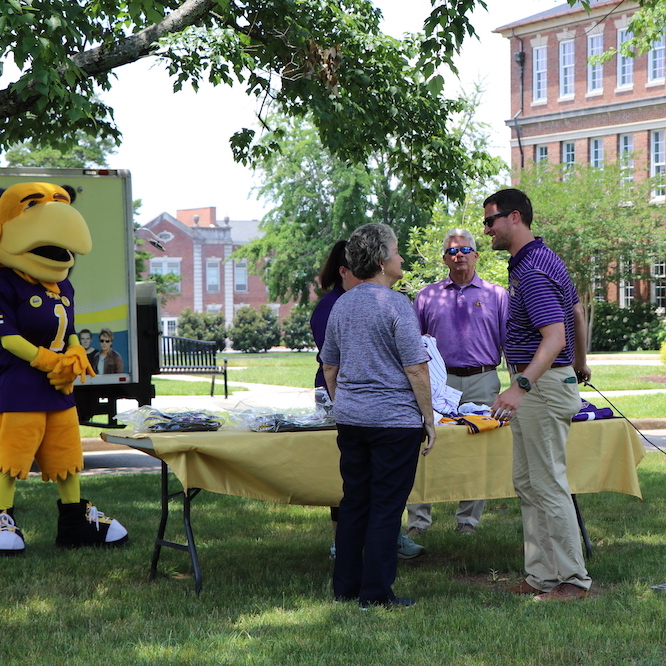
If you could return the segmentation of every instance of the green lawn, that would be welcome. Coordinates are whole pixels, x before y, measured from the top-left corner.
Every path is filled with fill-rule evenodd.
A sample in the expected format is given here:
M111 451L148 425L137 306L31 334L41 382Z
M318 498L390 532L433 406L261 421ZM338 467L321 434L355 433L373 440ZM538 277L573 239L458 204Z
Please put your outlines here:
M312 388L316 371L318 366L315 352L296 352L292 353L236 354L227 356L229 369L228 376L230 381L283 385L304 388Z
M399 563L395 592L417 598L416 607L394 612L378 609L362 614L354 603L336 604L331 601L330 522L327 508L287 506L203 492L193 501L194 528L205 582L201 596L195 596L187 553L164 549L156 582L148 582L148 572L159 515L159 478L158 474L82 477L83 492L108 514L119 518L130 531L130 545L119 550L54 551L57 493L54 485L31 479L17 484L17 516L29 546L25 556L3 560L4 585L0 605L3 620L2 663L8 666L172 665L335 666L440 666L567 666L571 664L660 666L666 662L666 625L663 620L666 595L653 592L649 586L666 582L666 497L664 493L665 455L649 452L638 470L645 501L613 492L578 496L595 551L587 566L594 581L591 598L578 603L542 605L507 594L502 590L520 579L523 559L520 515L517 499L490 500L475 537L462 537L452 532L455 503L435 504L433 528L420 539L428 553L418 560ZM182 539L180 520L171 519L167 537Z

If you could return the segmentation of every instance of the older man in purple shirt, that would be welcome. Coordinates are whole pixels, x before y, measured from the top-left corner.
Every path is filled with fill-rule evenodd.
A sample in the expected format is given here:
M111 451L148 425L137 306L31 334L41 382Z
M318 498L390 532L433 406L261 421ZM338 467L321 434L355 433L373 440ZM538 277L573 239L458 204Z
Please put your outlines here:
M462 392L461 403L468 402L491 405L499 393L500 382L496 369L500 362L505 336L508 301L507 291L501 286L483 280L476 274L475 267L478 256L474 236L466 229L450 229L446 234L443 245L443 260L450 272L447 278L423 288L416 297L414 306L423 334L434 336L447 368L447 384ZM485 500L460 501L456 516L456 531L463 534L473 534L482 514ZM408 536L413 537L425 531L432 524L430 504L408 504Z

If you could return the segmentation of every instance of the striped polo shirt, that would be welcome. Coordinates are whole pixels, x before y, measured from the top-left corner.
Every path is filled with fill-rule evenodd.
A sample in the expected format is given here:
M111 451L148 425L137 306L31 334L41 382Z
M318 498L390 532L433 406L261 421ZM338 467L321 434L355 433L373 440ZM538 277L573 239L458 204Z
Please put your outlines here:
M542 238L537 238L521 248L517 254L509 260L509 306L505 352L508 362L512 364L523 364L531 362L542 339L539 329L544 326L561 322L565 323L566 345L556 358L555 363L570 364L574 361L574 325L573 306L579 302L578 295L561 258L544 244Z

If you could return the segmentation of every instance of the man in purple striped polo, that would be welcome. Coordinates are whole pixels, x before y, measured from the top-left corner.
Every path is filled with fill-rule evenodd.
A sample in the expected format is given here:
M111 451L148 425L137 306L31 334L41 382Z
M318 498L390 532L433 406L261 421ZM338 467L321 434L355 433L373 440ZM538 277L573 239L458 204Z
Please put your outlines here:
M512 379L510 387L501 393L492 405L492 413L497 418L510 417L514 448L513 479L515 490L520 499L523 524L526 579L508 590L517 594L532 594L537 601L580 599L587 596L591 581L584 562L576 515L566 475L566 441L572 417L580 407L577 372L581 378L590 379L590 370L586 363L586 333L584 312L565 266L560 258L531 232L532 205L525 193L516 189L504 189L488 197L484 203L484 232L491 237L493 249L509 251L509 309L505 352Z

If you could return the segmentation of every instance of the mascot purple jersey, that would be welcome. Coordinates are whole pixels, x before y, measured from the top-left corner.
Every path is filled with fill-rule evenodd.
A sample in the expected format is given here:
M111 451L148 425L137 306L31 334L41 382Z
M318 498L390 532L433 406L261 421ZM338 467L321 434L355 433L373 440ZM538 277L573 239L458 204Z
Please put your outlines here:
M40 283L32 284L21 277L11 268L1 267L0 272L0 335L20 335L31 343L58 352L63 350L70 335L74 333L73 312L74 289L68 279L58 283L61 293L55 294ZM26 363L0 346L0 412L45 411L66 409L75 405L74 394L66 395L52 387L46 374Z

